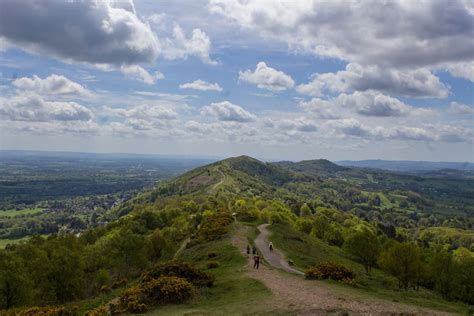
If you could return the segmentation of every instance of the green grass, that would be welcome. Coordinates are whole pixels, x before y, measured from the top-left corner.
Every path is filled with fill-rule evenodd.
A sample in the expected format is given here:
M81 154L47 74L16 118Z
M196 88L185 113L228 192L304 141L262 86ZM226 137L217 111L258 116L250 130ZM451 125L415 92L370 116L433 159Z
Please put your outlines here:
M208 271L216 275L216 281L213 287L199 290L194 300L186 304L161 306L148 314L155 315L209 315L262 314L274 314L274 311L269 311L265 304L260 303L271 296L271 292L259 281L246 277L243 273L243 268L247 262L236 247L232 246L229 238L195 246L185 250L180 254L179 258L183 260L194 262L199 268L206 268L207 260L214 260L219 262L219 267ZM208 259L208 253L214 253L218 256Z
M24 238L12 239L0 239L0 249L4 249L8 244L14 244L18 243L23 240L25 240L29 237L22 237Z
M380 270L374 268L369 276L366 274L362 265L356 262L340 248L331 246L316 238L299 232L288 226L284 225L273 225L269 227L273 234L270 237L276 247L282 250L286 255L290 259L299 267L303 269L321 262L327 261L338 262L353 270L356 274L357 288L346 286L336 282L324 281L331 285L336 291L340 291L363 299L378 298L408 304L451 312L464 313L468 310L468 306L464 304L446 301L434 292L428 290L422 289L418 291L407 291L399 290L396 279Z
M22 210L17 210L13 209L4 211L0 211L0 217L6 216L7 217L13 217L21 215L30 215L39 213L43 211L45 209L43 208L26 208Z

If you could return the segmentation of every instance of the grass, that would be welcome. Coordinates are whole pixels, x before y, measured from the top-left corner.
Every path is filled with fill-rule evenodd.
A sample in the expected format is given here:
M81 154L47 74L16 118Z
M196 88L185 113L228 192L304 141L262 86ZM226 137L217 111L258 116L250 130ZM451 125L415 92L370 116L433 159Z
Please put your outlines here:
M13 209L4 211L0 211L0 217L4 217L2 216L9 217L14 217L22 215L31 215L39 213L43 211L45 209L43 208L26 208L22 210L17 210Z
M208 270L216 276L216 281L213 287L199 290L194 300L186 304L161 306L148 314L155 315L215 315L270 314L270 311L261 302L271 296L271 292L259 281L246 277L243 273L243 268L246 264L246 260L242 255L237 248L232 245L229 238L195 246L185 250L180 254L179 259L194 262L199 268L206 268L206 264L210 260L216 261L220 264L217 268ZM209 253L216 253L215 257L211 259L207 258Z
M8 244L14 244L18 243L23 240L25 240L29 237L22 237L24 238L12 239L0 239L0 249L4 249Z
M290 259L299 267L303 269L321 262L328 261L338 262L353 270L356 274L357 288L349 287L333 281L324 281L332 286L335 290L363 298L364 299L376 298L413 305L451 312L464 313L468 310L468 306L461 303L449 302L443 299L438 295L431 291L423 289L416 291L404 291L398 289L396 279L380 270L374 268L370 276L366 274L362 265L356 262L340 248L329 245L314 237L299 232L288 226L282 225L273 225L269 227L273 234L270 237L276 247L282 250L286 255Z

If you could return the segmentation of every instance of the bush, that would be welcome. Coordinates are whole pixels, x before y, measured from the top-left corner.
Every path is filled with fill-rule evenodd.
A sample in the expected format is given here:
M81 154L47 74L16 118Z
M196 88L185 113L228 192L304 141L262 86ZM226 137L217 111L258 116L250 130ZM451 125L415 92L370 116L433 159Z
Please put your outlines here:
M212 260L214 261L208 261L207 264L207 268L209 269L213 269L219 267L219 265L218 261Z
M181 303L190 299L193 294L193 286L186 279L173 276L169 277L165 276L157 279L150 279L130 288L123 293L120 298L120 303L117 310L112 311L112 313L124 313L128 312L135 313L143 313L150 309L154 306L159 304L176 303Z
M305 271L305 275L306 279L320 279L318 280L326 279L330 279L338 281L342 281L346 283L353 283L352 280L356 277L353 271L340 264L336 263L328 262L324 262L326 263L321 263L316 266L310 268Z
M121 279L116 281L112 284L111 288L114 289L115 289L126 286L128 282L128 279L127 278L123 278Z
M86 312L85 315L88 316L99 316L110 315L110 312L107 306L103 305L91 310Z
M68 310L64 307L58 306L57 307L53 306L46 306L44 307L32 307L24 310L12 312L11 316L12 315L21 316L71 316L75 315L75 312ZM8 312L4 314L2 312L2 315L10 315Z
M209 216L206 216L196 233L190 241L187 246L189 248L195 245L211 241L218 239L224 235L228 232L228 226L233 222L233 218L229 212L225 211L218 211Z
M173 276L183 278L194 285L199 286L205 286L209 287L213 285L215 278L212 274L207 273L200 270L188 263L172 260L167 262L163 263L156 264L153 268L146 272L142 275L142 281L147 281L150 279L156 279L163 276Z

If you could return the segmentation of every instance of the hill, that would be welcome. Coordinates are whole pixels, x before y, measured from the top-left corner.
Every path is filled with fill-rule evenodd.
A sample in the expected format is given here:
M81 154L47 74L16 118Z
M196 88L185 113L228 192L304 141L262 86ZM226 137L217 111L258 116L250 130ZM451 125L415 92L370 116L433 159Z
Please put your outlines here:
M423 172L440 170L445 169L457 170L466 171L474 171L474 163L462 162L442 162L420 161L402 161L380 160L363 160L359 161L345 160L336 162L339 166L356 167L378 169L401 172Z
M291 162L287 161L277 162L273 165L296 172L297 172L314 177L327 177L335 174L339 172L349 170L345 167L342 167L327 160L323 159L317 160L308 160L297 162Z
M58 234L46 238L38 236L7 247L0 255L0 308L11 310L12 316L29 306L56 305L65 310L82 315L127 314L147 311L158 315L259 313L264 314L315 313L314 299L328 298L318 302L318 312L325 314L332 312L367 313L420 313L467 312L474 299L470 290L474 284L474 247L472 201L467 197L469 181L455 188L467 196L460 204L442 180L356 168L341 167L325 160L271 163L265 163L247 156L239 156L202 166L175 178L164 181L116 207L100 220L104 225L75 234ZM266 246L269 239L274 243L277 260L265 260L261 271L251 270L245 246L256 246L261 254L268 257ZM279 273L274 263L283 261L285 265L306 273L306 278ZM407 254L407 275L396 260ZM261 227L268 227L269 235L261 236ZM2 300L4 292L15 299ZM445 194L445 198L436 200L432 197ZM423 191L437 190L436 194L428 194ZM47 307L34 307L37 313Z

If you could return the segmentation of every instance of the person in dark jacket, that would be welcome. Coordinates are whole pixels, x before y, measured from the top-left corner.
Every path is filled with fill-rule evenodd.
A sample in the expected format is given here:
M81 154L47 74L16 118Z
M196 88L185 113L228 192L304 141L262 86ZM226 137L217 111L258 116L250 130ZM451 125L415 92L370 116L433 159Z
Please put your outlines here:
M257 254L255 254L253 258L254 260L254 264L253 268L258 270L259 268L260 260L260 256Z

